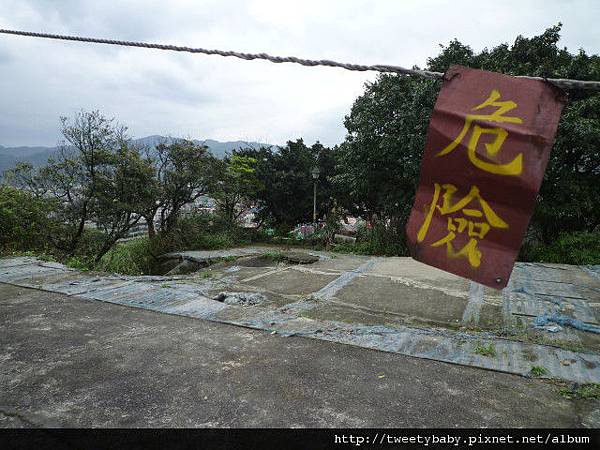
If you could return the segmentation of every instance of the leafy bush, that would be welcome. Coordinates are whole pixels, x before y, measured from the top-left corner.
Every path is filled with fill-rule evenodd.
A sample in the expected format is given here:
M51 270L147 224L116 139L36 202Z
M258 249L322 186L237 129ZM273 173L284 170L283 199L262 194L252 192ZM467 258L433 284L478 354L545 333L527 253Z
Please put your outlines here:
M549 245L539 245L530 250L530 258L532 261L552 263L559 263L579 265L592 264L600 264L600 232L576 232L572 233L561 233L557 239Z
M169 252L185 250L213 250L226 248L249 243L254 236L260 236L253 230L241 229L228 225L217 216L209 214L189 214L179 218L172 230L168 232L160 232L151 240L147 238L136 239L123 243L119 243L103 256L95 268L97 270L128 275L137 275L157 273L158 256Z
M67 267L75 269L82 271L87 271L91 269L92 267L89 261L80 258L76 256L73 256L66 259L65 264Z
M236 243L232 235L228 233L222 232L213 234L209 233L203 233L198 235L192 242L190 248L195 250L197 249L214 250L228 248L232 247L236 245Z
M346 243L336 244L334 250L340 252L373 255L398 256L408 256L409 254L406 244L404 230L402 226L398 225L386 224L378 222L371 229L364 226L359 226L357 231L356 244Z
M118 244L102 257L96 267L96 269L101 271L129 275L135 275L152 274L154 265L154 258L151 253L151 245L148 238L141 238Z
M91 269L95 263L95 259L103 245L106 238L104 234L99 230L86 228L82 234L74 251L74 256L80 260L85 265Z
M46 250L48 246L48 234L53 225L49 217L53 202L38 198L27 192L6 186L0 186L0 252L36 250Z
M268 240L270 237L257 230L246 229L232 225L217 215L202 213L194 213L180 217L172 230L167 233L159 233L152 246L152 253L156 255L173 251L186 250L214 250L249 244L251 242Z
M340 253L350 253L362 255L371 255L373 254L371 245L367 242L358 242L354 243L348 242L341 242L343 243L338 243L333 247L333 251Z
M274 262L280 262L284 260L285 259L285 255L280 251L279 250L264 252L261 256Z

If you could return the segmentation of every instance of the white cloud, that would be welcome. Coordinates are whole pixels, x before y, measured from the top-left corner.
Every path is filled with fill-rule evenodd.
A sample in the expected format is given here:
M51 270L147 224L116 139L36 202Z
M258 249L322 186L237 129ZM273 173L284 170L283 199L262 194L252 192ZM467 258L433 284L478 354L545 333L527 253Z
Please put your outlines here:
M132 135L141 136L155 133L225 140L244 139L280 143L303 136L308 143L318 139L330 146L344 139L343 119L366 81L376 79L374 73L354 73L339 69L306 67L217 57L42 40L0 35L0 145L51 145L58 141L58 117L80 110L98 108L129 126ZM162 42L186 45L352 62L424 66L427 57L439 52L438 44L457 38L477 50L513 40L518 34L533 35L560 21L564 22L562 43L573 52L582 47L590 53L600 53L600 30L594 22L600 15L600 3L592 1L455 1L383 1L351 0L327 1L306 0L302 2L281 0L221 1L178 0L169 2L140 0L102 2L69 0L3 0L0 6L0 25L7 28Z

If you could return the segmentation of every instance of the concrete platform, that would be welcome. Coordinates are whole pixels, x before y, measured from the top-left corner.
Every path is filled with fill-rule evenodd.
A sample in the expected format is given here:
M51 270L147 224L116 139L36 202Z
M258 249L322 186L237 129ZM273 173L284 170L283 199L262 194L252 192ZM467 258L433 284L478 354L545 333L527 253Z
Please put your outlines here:
M46 263L30 258L15 258L0 260L0 282L78 297L259 329L286 336L296 335L429 359L528 376L534 366L545 368L545 377L581 382L600 382L600 337L598 323L600 300L600 272L597 267L586 267L518 263L508 287L502 291L493 290L406 258L380 258L311 251L321 259L313 264L293 266L273 263L265 267L244 267L231 260L199 274L173 277L127 277L102 274L82 274L55 263ZM241 292L261 294L265 300L253 306L231 305L216 300L224 292ZM195 252L185 257L217 259L227 256L246 256L274 249L253 247L222 252ZM573 322L557 326L553 321L540 328L534 321L550 317L559 317Z
M557 394L558 386L539 380L371 350L319 340L276 336L267 332L83 299L79 297L4 284L0 284L0 427L399 427L598 427L598 401L570 401Z

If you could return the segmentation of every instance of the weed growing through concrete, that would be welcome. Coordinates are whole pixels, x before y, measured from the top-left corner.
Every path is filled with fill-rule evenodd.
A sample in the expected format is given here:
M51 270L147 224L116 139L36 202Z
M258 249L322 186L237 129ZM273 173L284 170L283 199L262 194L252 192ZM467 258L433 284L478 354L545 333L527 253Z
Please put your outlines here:
M236 260L239 258L236 256L223 256L225 257L220 257L219 260L221 262L231 262Z
M265 258L269 259L275 262L280 262L284 260L285 256L282 252L278 251L270 251L262 254L261 256Z
M539 335L533 337L528 340L532 342L543 345L560 347L560 348L574 352L581 352L586 351L582 343L577 341L573 341L561 339L555 339L546 337L542 335L540 337Z
M582 352L586 350L581 342L571 341L562 339L550 338L532 330L513 330L508 332L497 332L498 335L506 339L514 341L533 343L542 345L558 347L567 350L575 352Z
M171 287L168 283L164 283L159 286L162 288L169 288Z
M545 367L541 366L532 366L531 370L530 371L532 375L538 377L546 375L548 372L548 371Z
M566 398L571 399L575 398L578 399L600 399L600 383L589 383L580 385L576 388L564 387L559 390L559 394Z
M450 322L444 325L449 329L456 331L458 331L462 329L462 325L460 323L454 322Z
M468 332L477 333L483 332L486 330L485 329L479 326L475 325L464 325L459 324L456 328L457 329ZM474 319L469 319L472 320Z
M496 351L495 346L492 342L486 346L481 343L482 342L477 342L474 349L474 353L477 354L488 357L495 357L496 355Z
M199 272L199 277L205 279L211 278L213 276L212 272L208 271L201 271L203 272Z

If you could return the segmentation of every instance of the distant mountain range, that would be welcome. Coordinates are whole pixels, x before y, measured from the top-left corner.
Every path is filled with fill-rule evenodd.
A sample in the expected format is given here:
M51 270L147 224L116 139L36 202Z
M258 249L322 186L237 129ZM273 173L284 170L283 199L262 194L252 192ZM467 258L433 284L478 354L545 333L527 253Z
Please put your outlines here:
M3 171L14 167L18 161L29 162L34 166L40 166L46 164L49 158L57 153L59 147L46 147L42 146L30 147L25 146L17 147L5 147L0 144L0 176ZM272 145L263 143L242 141L230 141L224 142L208 139L206 140L193 140L194 143L207 146L213 155L219 158L223 158L228 153L234 150L242 148L249 148L272 147ZM176 138L157 135L154 135L132 140L134 144L149 147L154 147L160 143L171 143L181 138Z

